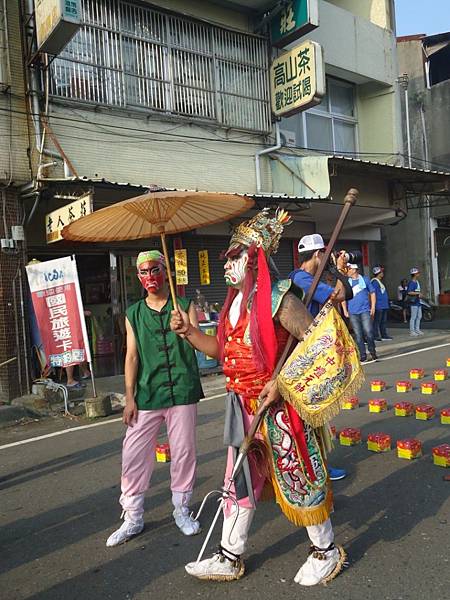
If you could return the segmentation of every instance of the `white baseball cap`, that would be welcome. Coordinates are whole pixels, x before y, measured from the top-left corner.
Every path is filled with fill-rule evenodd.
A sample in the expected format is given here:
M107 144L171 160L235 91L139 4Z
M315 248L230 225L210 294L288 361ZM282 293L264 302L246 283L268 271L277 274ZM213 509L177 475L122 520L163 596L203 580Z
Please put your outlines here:
M359 269L359 266L357 264L353 263L348 263L347 266L349 269Z
M374 275L376 275L382 272L383 270L380 266L377 266L373 267L372 271Z
M301 238L298 244L298 252L301 253L308 252L316 250L323 249L325 246L322 236L319 234L313 234L307 235Z
M415 267L414 267L410 269L410 273L411 275L418 274L420 272L419 268Z

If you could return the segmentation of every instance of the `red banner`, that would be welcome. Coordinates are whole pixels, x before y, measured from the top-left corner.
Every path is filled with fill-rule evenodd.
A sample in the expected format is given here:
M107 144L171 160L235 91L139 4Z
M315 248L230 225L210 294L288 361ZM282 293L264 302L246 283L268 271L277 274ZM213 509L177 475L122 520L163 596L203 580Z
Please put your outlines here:
M70 257L33 264L26 267L37 323L48 362L52 366L60 366L65 367L91 360L75 260Z

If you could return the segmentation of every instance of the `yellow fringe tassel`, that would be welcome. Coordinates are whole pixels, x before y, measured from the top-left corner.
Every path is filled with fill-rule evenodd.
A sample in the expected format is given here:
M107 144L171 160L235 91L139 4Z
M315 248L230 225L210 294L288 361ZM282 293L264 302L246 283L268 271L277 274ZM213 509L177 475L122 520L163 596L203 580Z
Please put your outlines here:
M279 489L276 481L272 481L275 495L275 500L288 520L297 526L308 526L321 524L328 519L333 509L333 497L332 490L328 488L325 500L320 505L316 506L299 508L299 507L294 508L291 504L289 504Z

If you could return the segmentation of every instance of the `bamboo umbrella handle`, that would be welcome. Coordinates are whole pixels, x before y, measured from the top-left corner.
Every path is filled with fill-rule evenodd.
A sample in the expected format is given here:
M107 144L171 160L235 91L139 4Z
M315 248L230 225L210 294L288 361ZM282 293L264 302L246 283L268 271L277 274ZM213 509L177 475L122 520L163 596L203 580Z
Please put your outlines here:
M178 310L178 303L176 298L176 294L174 284L172 277L170 264L168 251L166 242L165 233L161 231L161 239L164 257L165 257L167 277L168 278L169 286L173 304L174 310Z

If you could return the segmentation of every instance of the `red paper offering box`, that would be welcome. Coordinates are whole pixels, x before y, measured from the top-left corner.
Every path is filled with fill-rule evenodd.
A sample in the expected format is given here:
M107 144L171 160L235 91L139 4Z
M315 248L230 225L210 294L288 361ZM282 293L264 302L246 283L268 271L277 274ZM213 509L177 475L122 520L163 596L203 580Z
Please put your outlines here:
M443 381L447 379L448 375L448 371L445 369L437 369L439 370L435 370L433 374L434 376L434 380L437 381Z
M441 424L450 424L450 408L445 408L441 410L440 413Z
M435 409L432 405L426 404L421 404L416 406L415 413L415 418L419 420L428 420L433 418L435 414Z
M396 391L399 393L407 392L410 391L412 386L411 385L410 381L406 381L408 380L404 381L397 381L396 384Z
M377 399L370 399L368 403L369 411L370 412L379 413L387 410L387 403L385 399L384 398L381 398Z
M369 450L375 452L385 452L391 450L391 436L384 433L379 432L377 433L373 433L368 435L367 446Z
M342 405L342 408L348 410L352 410L358 407L359 405L359 399L356 397L352 397L345 400L344 401Z
M416 458L421 456L422 450L422 445L419 439L409 438L410 439L397 440L397 452L399 458L412 459Z
M432 449L433 459L434 464L438 466L446 467L450 467L450 444L442 444Z
M346 446L350 446L358 444L361 442L361 433L360 429L354 428L347 428L340 431L339 438L340 444Z
M410 370L410 379L419 379L423 378L425 374L424 369L420 368L415 368Z
M382 380L377 380L372 380L371 383L371 390L372 392L377 391L382 391L385 389L386 385L384 381Z
M410 416L414 414L414 405L410 402L397 402L394 406L394 410L395 416L405 417L406 416Z
M446 362L446 366L449 367L450 367L450 358L447 358Z
M433 394L436 393L438 388L436 383L434 382L423 382L421 385L421 393L427 395Z
M157 445L155 450L156 452L156 458L157 462L170 462L170 451L169 444L165 443L166 444L161 444Z

